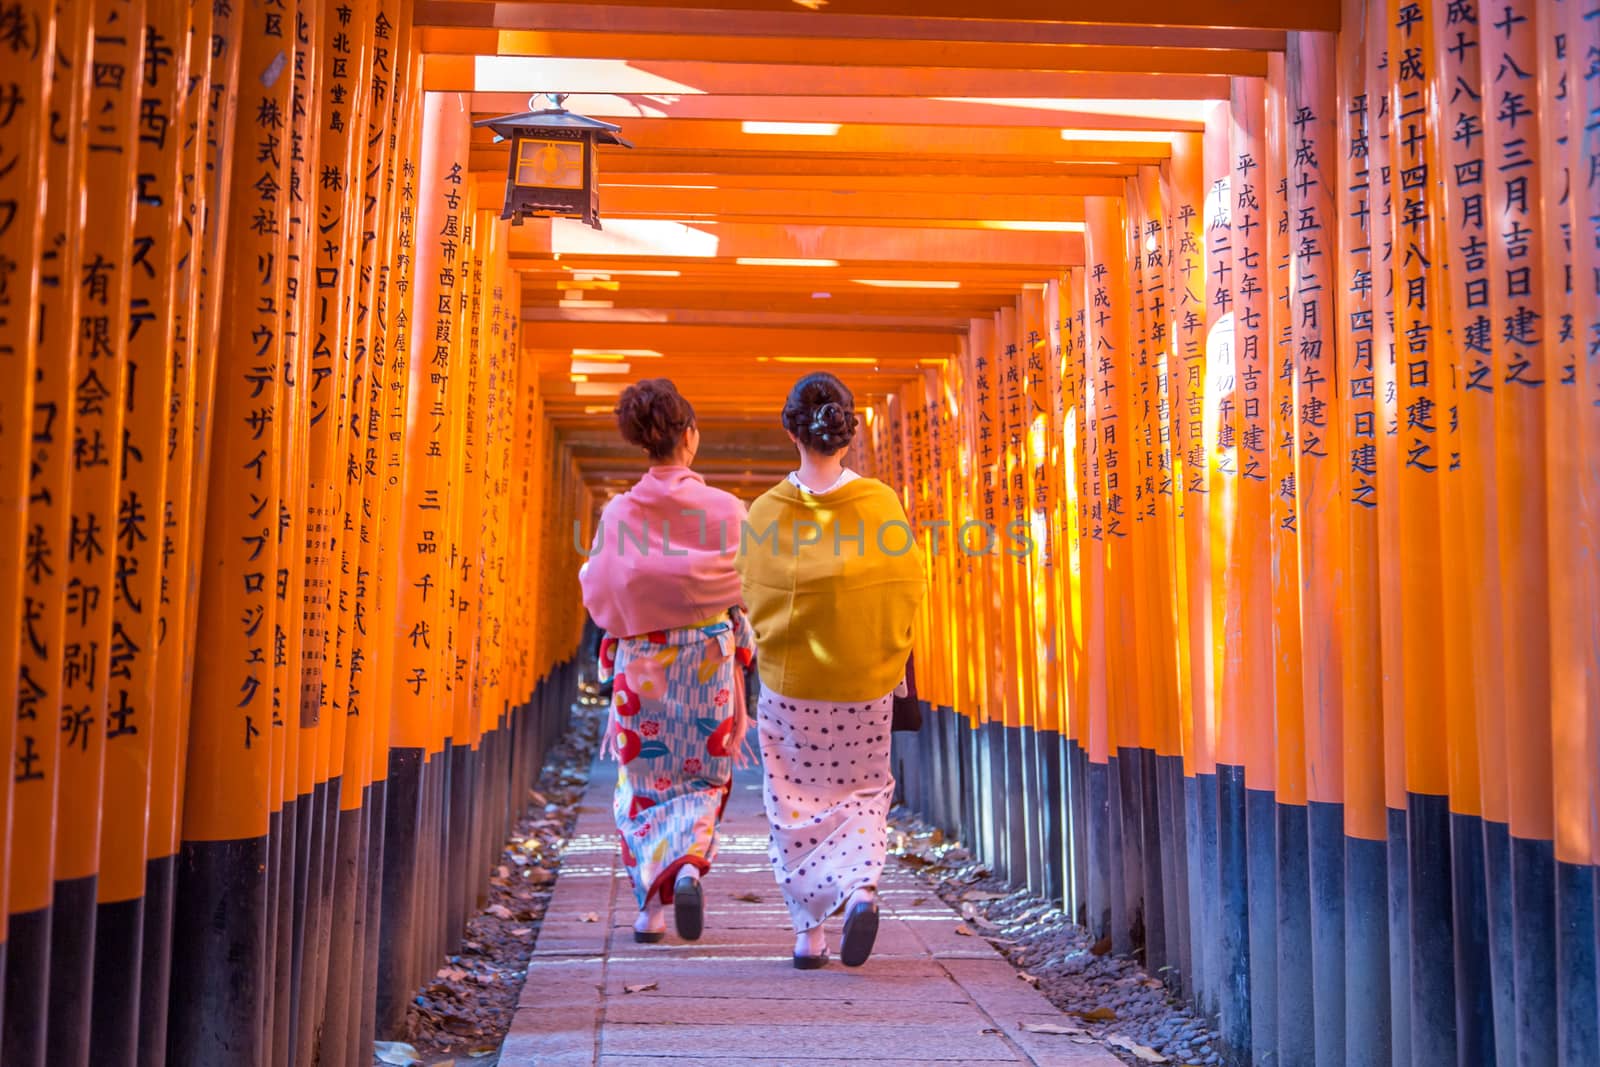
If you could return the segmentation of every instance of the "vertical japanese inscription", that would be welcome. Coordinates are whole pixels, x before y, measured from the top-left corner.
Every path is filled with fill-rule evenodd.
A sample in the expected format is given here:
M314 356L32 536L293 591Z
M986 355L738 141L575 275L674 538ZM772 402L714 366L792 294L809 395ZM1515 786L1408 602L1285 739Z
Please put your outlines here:
M292 150L293 17L278 0L267 0L240 15L239 115L233 135L233 195L227 236L222 300L228 307L218 351L214 435L211 447L204 572L221 576L199 600L198 630L217 641L217 654L196 658L190 750L205 757L191 762L185 794L184 836L188 841L257 838L267 831L274 703L273 689L279 615L281 450L289 444L283 438L285 295L292 266L287 262L288 172Z
M35 345L39 334L40 258L46 191L39 164L46 152L56 27L55 0L27 0L0 6L0 55L6 58L7 77L0 80L6 104L0 115L0 616L6 636L0 643L0 694L15 695L15 703L0 700L0 752L8 753L6 779L0 779L0 827L10 827L13 782L42 783L37 683L23 670L23 632L17 624L30 583L24 565L33 566L40 547L35 544L29 497L32 465L36 362L42 355ZM14 834L13 855L25 855L30 842L21 831ZM0 885L0 917L9 912L9 885ZM21 700L30 698L29 719L22 720Z
M181 130L174 120L187 65L188 5L177 0L146 0L137 88L139 113L135 165L137 195L130 267L126 405L120 489L116 521L113 650L107 718L106 819L100 884L101 900L130 900L142 894L151 746L155 730L158 656L161 635L168 466L170 405L173 373L176 250L181 215L179 211Z
M96 0L93 10L92 58L84 162L91 186L85 209L78 277L77 358L72 392L75 420L72 453L72 500L67 549L67 633L62 662L61 782L58 822L58 879L85 877L98 869L100 806L111 677L121 679L135 650L115 626L113 601L117 593L118 479L128 460L124 436L134 202L135 129L143 27L142 3L125 0Z
M1336 305L1339 242L1337 154L1337 101L1335 93L1335 38L1324 34L1297 34L1286 59L1286 254L1288 258L1288 301L1286 363L1280 372L1292 387L1282 417L1293 457L1292 486L1279 486L1279 493L1293 496L1299 553L1295 571L1302 624L1301 690L1307 738L1306 798L1333 802L1343 797L1340 764L1327 765L1342 752L1341 720L1342 648L1338 629L1340 580L1345 571L1343 509L1340 499L1343 430L1338 391L1350 372L1337 358L1348 349L1339 344Z
M411 335L410 378L401 534L400 608L395 617L396 661L392 673L395 705L394 744L403 747L428 748L435 724L430 717L436 693L443 693L446 682L440 656L446 645L443 624L448 549L445 516L445 464L448 452L456 313L466 221L465 104L456 94L442 94L425 99L415 250L417 278L410 295L416 329Z

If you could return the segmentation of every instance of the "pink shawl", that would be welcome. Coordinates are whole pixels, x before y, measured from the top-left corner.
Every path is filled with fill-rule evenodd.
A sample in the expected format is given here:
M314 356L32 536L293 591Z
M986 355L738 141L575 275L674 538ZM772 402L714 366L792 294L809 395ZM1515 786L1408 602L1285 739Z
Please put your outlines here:
M742 502L727 492L707 486L703 478L685 466L653 466L632 489L610 501L603 510L588 561L579 570L585 606L598 626L614 636L627 637L695 625L742 603L740 576L735 566L746 511Z

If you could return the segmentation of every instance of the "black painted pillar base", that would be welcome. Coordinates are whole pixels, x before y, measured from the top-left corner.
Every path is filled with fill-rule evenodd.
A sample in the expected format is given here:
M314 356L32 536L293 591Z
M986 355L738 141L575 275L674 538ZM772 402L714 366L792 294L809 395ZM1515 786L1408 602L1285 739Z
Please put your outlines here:
M177 902L175 912L172 992L169 1019L168 1062L179 1067L262 1067L260 1036L264 1025L267 912L266 875L267 837L246 840L184 843L179 857Z

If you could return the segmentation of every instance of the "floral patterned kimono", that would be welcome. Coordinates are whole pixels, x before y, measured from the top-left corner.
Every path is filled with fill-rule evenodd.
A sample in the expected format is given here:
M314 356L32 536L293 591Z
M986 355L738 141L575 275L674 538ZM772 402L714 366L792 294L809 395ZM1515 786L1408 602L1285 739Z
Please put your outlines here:
M607 634L600 648L600 682L613 682L612 714L619 728L617 746L622 763L613 800L623 859L642 910L652 895L670 905L677 873L687 863L706 874L717 851L717 826L730 795L735 752L727 748L744 702L744 670L753 660L754 638L743 612L737 609L701 625L618 639Z

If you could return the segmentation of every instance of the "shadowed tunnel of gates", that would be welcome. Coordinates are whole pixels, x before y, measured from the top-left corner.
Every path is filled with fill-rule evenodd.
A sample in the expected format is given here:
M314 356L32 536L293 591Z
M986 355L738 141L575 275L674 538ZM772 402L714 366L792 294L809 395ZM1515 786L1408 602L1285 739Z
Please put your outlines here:
M925 728L895 741L905 798L1009 879L1053 901L1215 1019L1232 1061L1260 1065L1600 1064L1600 237L1600 11L1593 0L1511 0L1495 7L1346 0L1339 29L1281 31L1195 122L1099 173L1066 256L952 335L949 359L900 348L896 384L868 410L848 463L898 489L913 526L949 522L915 640ZM427 27L440 4L22 0L0 7L8 74L0 174L0 614L0 686L18 696L0 722L4 996L0 1059L8 1066L364 1063L480 901L492 856L568 711L583 622L575 573L602 502L563 418L582 411L566 352L554 385L533 343L573 327L525 317L523 274L552 253L501 219L496 186L474 181L471 93L425 90ZM1026 528L1032 551L975 553L953 543L967 521ZM730 347L678 364L726 382Z

